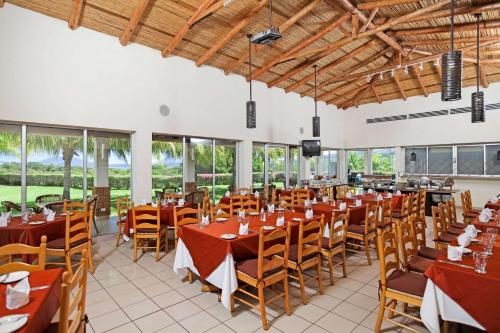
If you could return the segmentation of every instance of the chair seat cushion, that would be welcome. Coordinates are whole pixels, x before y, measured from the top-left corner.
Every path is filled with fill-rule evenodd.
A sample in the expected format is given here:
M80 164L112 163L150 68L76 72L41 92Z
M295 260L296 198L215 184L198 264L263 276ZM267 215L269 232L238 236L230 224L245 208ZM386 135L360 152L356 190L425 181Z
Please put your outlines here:
M447 230L447 233L453 235L459 235L465 232L464 231L464 230L459 228L451 227L450 226Z
M424 273L427 269L434 261L434 260L427 258L418 256L414 256L409 260L408 265L409 270L412 271L420 273Z
M256 258L254 259L250 259L238 262L235 265L236 270L241 272L253 278L257 279L258 277L258 259ZM283 269L279 268L277 268L264 272L264 276L272 275L273 274L278 272ZM263 262L264 265L270 262L270 260L265 258L264 257Z
M392 225L392 223L393 223L391 219L387 218L386 218L381 221L380 220L379 227L381 228L385 228Z
M294 262L298 262L298 244L294 244L289 246L289 253L288 260ZM302 262L308 260L317 256L317 253L315 253L305 256L302 257Z
M47 248L50 249L64 249L65 247L65 238L63 237L61 238L60 238L47 242ZM70 244L70 248L72 248L86 243L89 241L86 239L83 239L79 240Z
M357 234L363 235L365 234L365 230L364 221L362 221L362 224L352 224L347 227L348 232L356 233ZM368 230L368 234L375 232L375 229L370 229L372 230Z
M405 272L401 270L394 270L387 278L387 288L390 289L408 294L416 296L423 297L426 285L427 280L428 279L421 274L410 272Z
M438 258L441 252L440 250L434 248L428 247L421 247L418 252L418 256L419 256L435 260L436 259Z
M160 228L159 230L155 228L137 229L137 233L140 234L154 234L158 232L161 232L165 230L166 226L160 226Z
M456 235L454 235L446 233L439 236L438 239L439 242L450 243L456 238Z
M465 229L467 226L467 224L463 223L453 223L452 226L454 228L461 229Z
M323 237L322 240L322 248L325 249L330 249L329 244L329 238ZM343 242L344 241L340 240L333 244L331 248L335 248L339 246L342 246Z
M480 213L478 212L471 211L463 213L464 217L469 218L473 218L477 217Z

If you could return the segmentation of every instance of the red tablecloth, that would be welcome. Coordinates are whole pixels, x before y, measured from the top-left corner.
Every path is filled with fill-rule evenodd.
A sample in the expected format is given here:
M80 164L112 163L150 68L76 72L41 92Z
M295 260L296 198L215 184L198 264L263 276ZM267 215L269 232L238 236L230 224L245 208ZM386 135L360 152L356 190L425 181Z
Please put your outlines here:
M497 200L496 203L494 203L489 201L485 204L485 208L489 208L495 210L500 210L500 200Z
M170 227L174 227L174 217L173 213L174 209L174 205L168 205L170 206L160 208L160 225L166 225ZM124 231L125 235L130 236L130 230L133 229L133 222L132 211L130 208L127 213L127 218L125 224ZM191 207L191 202L186 202L182 208L176 208L179 210L183 208L187 208Z
M500 332L500 302L498 301L500 298L500 245L497 237L497 242L493 251L495 253L487 259L487 274L478 274L474 270L436 261L426 270L425 275L448 296L458 304L472 317L485 328L489 332ZM472 255L465 255L460 263L474 267L474 263ZM472 245L468 247L474 251L482 251L483 245ZM445 252L437 259L447 260L446 252Z
M4 284L0 285L0 317L8 315L21 314L29 313L28 322L16 333L33 333L44 332L48 327L52 319L59 308L61 296L61 286L63 269L52 269L39 272L31 272L29 278L31 288L40 286L49 285L48 289L37 290L30 293L30 301L27 305L15 310L8 310L5 306L6 302L5 295L7 285Z
M484 223L479 221L479 216L476 217L472 222L473 225L477 228L483 231L486 231L487 228L495 228L499 230L500 232L500 225L496 222L497 216L495 213L492 218L489 222Z
M254 258L258 255L258 247L259 231L262 226L267 225L276 226L277 212L270 215L268 220L265 223L261 222L259 216L253 216L247 217L249 220L249 234L244 236L238 235L239 231L239 224L236 216L223 223L214 222L202 229L197 225L189 225L183 226L180 232L180 237L187 248L192 258L194 265L198 271L201 279L204 279L212 273L224 260L227 254L231 254L236 262L239 261ZM286 211L285 214L285 226L288 221L295 217L304 218L304 213ZM296 243L298 236L298 222L292 222L292 227L291 244ZM239 236L233 240L222 240L221 234L231 233Z

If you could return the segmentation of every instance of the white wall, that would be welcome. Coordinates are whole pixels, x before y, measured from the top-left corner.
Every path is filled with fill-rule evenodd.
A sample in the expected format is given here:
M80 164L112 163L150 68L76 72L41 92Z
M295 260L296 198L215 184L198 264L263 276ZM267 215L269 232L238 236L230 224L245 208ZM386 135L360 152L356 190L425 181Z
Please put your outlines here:
M382 104L373 103L355 108L351 108L345 112L345 120L349 130L345 130L345 148L362 148L444 144L479 143L500 142L500 110L494 110L486 111L486 122L473 124L470 119L470 113L370 124L365 123L367 118L382 117L470 106L471 93L475 91L475 87L462 89L462 100L451 102L441 102L440 93L431 94L428 98L422 96L410 97L407 101L397 100L389 101ZM500 180L494 179L479 180L455 179L455 188L459 190L471 189L474 206L481 206L490 198L500 192ZM500 82L491 85L485 90L485 104L500 103ZM404 172L404 156L402 156L402 162L397 164L399 173ZM460 204L460 197L456 196L457 202Z
M193 62L178 57L162 58L159 51L136 44L122 47L117 38L83 28L73 31L67 28L67 23L11 5L7 4L0 11L0 103L0 121L28 122L131 131L135 131L140 138L133 141L136 154L148 143L146 138L151 132L279 143L295 144L312 136L313 101L309 98L301 98L295 94L286 94L279 88L268 89L262 82L254 84L254 98L257 103L257 129L246 129L245 104L248 98L248 86L243 77L235 75L225 76L221 70L205 66L198 69ZM328 147L340 147L343 143L343 123L344 113L320 103L318 112L322 118L322 144ZM150 160L144 161L147 155L140 152L141 160L134 158L133 171L138 178L133 183L134 195L142 196L148 193L151 180ZM241 180L251 179L251 156L247 152L245 161L240 161ZM161 116L158 108L163 104L168 105L172 111L168 117ZM327 130L328 124L337 125L335 130ZM299 131L301 126L305 131L303 135Z

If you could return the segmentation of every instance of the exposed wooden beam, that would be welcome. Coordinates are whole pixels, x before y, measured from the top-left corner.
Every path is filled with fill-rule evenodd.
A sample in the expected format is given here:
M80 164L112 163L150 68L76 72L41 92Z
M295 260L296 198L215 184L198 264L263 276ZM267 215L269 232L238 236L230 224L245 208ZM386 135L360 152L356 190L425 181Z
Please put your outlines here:
M404 90L401 85L397 71L396 71L393 78L396 84L403 99L404 100L406 101L407 100L407 96L405 91Z
M162 50L162 57L168 57L168 55L172 53L177 46L187 34L190 28L201 13L213 3L213 0L204 0L191 16L184 24L174 37L170 41L166 48Z
M398 36L422 35L441 33L445 33L450 32L450 26L448 25L446 26L434 27L409 29L395 30L395 35ZM458 24L454 26L455 32L460 32L467 31L476 30L477 26L477 23L466 23L464 24ZM493 20L491 21L486 21L480 22L480 30L495 28L500 27L500 20Z
M253 9L228 32L227 31L226 35L219 40L204 54L196 61L196 65L200 66L204 64L218 51L227 43L239 32L248 24L253 17L257 15L261 8L265 6L270 0L262 0L256 5L255 5Z
M375 16L379 9L378 6L371 11L370 15L367 20L362 27L359 32L361 33L365 31L372 22Z
M369 83L367 83L363 85L358 87L354 87L354 88L344 93L340 96L327 102L327 104L333 104L337 105L339 100L344 99L348 99L350 98L346 96L350 96L351 94L355 95L356 94L360 91L367 88L369 85Z
M68 27L73 30L77 28L79 25L80 18L82 10L84 0L73 0L69 19L68 20Z
M0 7L1 9L4 5L4 0L0 0Z
M480 81L483 88L488 88L489 84L486 74L484 70L483 66L480 65L479 68L479 73L478 73L480 77Z
M259 77L264 73L288 57L294 54L317 41L322 38L328 33L334 29L342 23L349 19L351 15L349 13L345 13L345 14L331 23L330 23L313 36L306 39L301 42L293 47L283 54L274 59L270 61L260 69L255 72L252 76L255 80ZM247 81L249 78L247 75Z
M350 13L355 15L364 23L368 22L368 18L354 6L353 6L349 0L338 0L343 7ZM386 34L382 31L378 31L374 33L377 37L381 39L396 50L403 53L403 55L406 55L406 51L402 49L398 42L391 37ZM374 30L376 27L374 24L369 22L367 27ZM357 29L356 30L356 34L352 37L356 39L358 38Z
M297 22L312 11L322 0L314 0L282 24L279 26L279 30L282 34L291 27ZM248 60L248 49L244 49L241 53L237 60L228 66L224 71L226 75L227 75L237 69L243 63ZM256 56L261 49L265 47L265 45L256 45L254 56Z
M139 0L133 11L132 15L129 20L126 27L121 35L120 40L121 45L126 46L131 38L145 11L149 3L149 0Z
M435 63L433 67L436 69L436 73L438 74L438 82L440 83L442 79L442 69L439 63L436 64Z
M412 66L412 69L418 84L426 97L428 97L428 92L425 85L424 84L420 75L420 69L416 66Z
M371 89L379 104L382 104L382 100L377 90L375 85L373 85L372 84Z
M446 46L450 45L450 39L426 39L424 40L412 41L408 41L402 42L402 46ZM478 38L474 37L464 37L462 38L455 38L454 41L455 44L475 44ZM498 40L500 37L496 36L481 36L481 41L489 41Z
M216 11L223 7L226 2L226 0L216 0L214 3L207 8L202 11L195 17L191 26L194 26L207 17L211 15Z
M320 75L328 71L346 61L351 60L357 55L376 45L376 41L372 40L362 45L350 52L338 58L326 65L322 67L318 70L317 74ZM313 73L306 76L300 80L285 88L285 92L287 93L296 89L314 78L314 73Z
M359 26L359 19L358 15L354 14L353 13L351 17L352 31L352 36L353 38L357 38Z
M379 0L377 1L373 1L362 3L357 5L357 8L361 10L370 10L379 7L383 7L396 5L401 4L416 2L420 2L416 0Z
M332 96L340 96L346 92L346 88L351 88L353 84L354 85L363 83L365 81L362 79L357 79L359 80L354 80L343 84L338 86L333 89L318 96L317 99L325 101L331 99Z

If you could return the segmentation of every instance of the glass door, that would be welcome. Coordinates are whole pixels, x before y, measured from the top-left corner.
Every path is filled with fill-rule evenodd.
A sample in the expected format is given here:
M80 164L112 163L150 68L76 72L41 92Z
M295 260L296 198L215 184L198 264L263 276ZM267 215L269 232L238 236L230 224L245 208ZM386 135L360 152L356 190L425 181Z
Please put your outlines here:
M267 145L266 149L267 165L267 170L266 174L267 176L266 183L274 185L277 189L281 189L286 188L287 176L286 170L287 168L287 147L279 145Z
M236 165L236 143L231 141L218 140L214 140L215 148L214 166L215 171L214 178L214 202L218 202L225 194L227 190L231 191L235 188Z
M152 150L152 194L153 198L156 198L156 191L176 193L183 190L183 137L174 137L163 135L153 135Z
M192 192L191 189L194 181L194 189L202 187L207 189L209 193L213 196L213 179L214 169L213 158L214 154L213 149L213 139L190 138L186 138L186 158L185 162L186 182L186 192Z
M0 212L12 211L12 214L19 215L22 208L21 179L22 170L21 165L21 125L14 125L0 124L0 208Z
M297 146L289 146L289 155L288 162L289 160L288 181L288 186L293 187L300 184L300 148Z
M252 162L252 188L254 189L263 188L265 183L265 144L259 143L253 143Z

